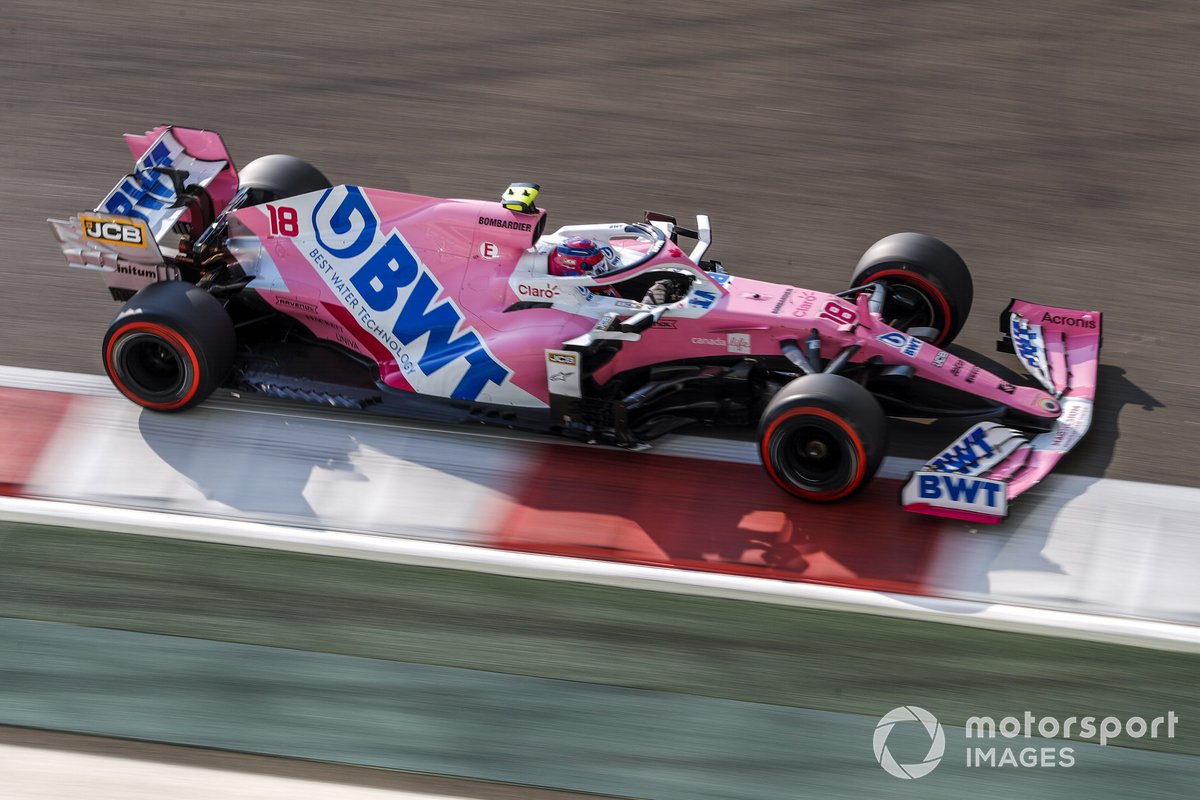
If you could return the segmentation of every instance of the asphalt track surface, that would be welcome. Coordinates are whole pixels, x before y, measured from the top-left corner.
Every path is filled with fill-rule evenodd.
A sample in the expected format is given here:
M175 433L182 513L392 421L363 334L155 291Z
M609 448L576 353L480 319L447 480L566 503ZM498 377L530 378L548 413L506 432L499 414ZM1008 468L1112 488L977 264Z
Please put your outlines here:
M61 0L7 0L0 28L0 256L0 363L98 373L100 337L116 309L95 277L66 269L43 219L92 208L131 164L120 135L166 121L218 130L239 164L269 152L290 152L317 163L333 180L445 196L492 197L513 179L538 180L553 224L640 218L643 209L713 216L717 256L732 272L830 290L842 288L860 252L887 233L911 229L937 234L957 247L975 271L976 311L958 342L986 358L993 356L998 314L1011 296L1106 312L1097 418L1089 438L1061 467L1078 474L1200 486L1200 423L1194 312L1200 212L1200 15L1190 3L1105 0L1050 3L1016 0L999 7L943 2L573 3L227 3L131 2L87 9ZM926 456L948 441L951 429L932 437L897 428L901 455Z

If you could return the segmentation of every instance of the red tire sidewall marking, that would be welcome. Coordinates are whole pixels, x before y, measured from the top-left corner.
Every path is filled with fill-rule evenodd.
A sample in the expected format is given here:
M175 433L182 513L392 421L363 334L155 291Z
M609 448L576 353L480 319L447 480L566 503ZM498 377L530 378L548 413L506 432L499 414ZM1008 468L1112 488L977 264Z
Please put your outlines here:
M819 502L827 502L841 499L859 488L865 476L867 468L867 460L864 445L857 433L843 418L832 412L822 408L809 406L800 406L786 411L770 425L760 443L760 453L763 463L772 479L789 493L799 497ZM808 415L820 417L831 422L843 431L850 439L854 446L858 459L858 468L849 485L842 489L825 492L807 492L799 491L792 487L788 481L782 480L774 468L769 457L771 439L781 424L799 415Z
M945 328L933 345L940 346L949 335L953 317L948 300L942 292L928 280L914 271L891 269L872 274L867 282L889 278L900 278L915 285L934 299L941 308L946 322Z
M201 381L201 372L199 362L194 349L182 336L172 329L161 324L147 321L134 321L120 327L110 338L104 354L106 367L112 381L122 393L137 404L151 409L167 411L181 408L191 401L197 392ZM115 346L123 336L137 332L144 332L162 338L186 356L192 367L192 381L185 396L181 399L163 403L147 401L129 389L121 380L112 358Z

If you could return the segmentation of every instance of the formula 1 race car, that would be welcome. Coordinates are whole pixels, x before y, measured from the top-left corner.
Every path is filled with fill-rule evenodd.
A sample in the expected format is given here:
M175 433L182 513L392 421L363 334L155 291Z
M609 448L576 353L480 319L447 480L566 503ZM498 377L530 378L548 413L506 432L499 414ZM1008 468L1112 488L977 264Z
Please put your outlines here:
M769 476L787 492L810 501L845 498L871 479L886 454L887 416L972 418L976 423L910 478L901 499L910 511L994 523L1007 514L1007 502L1039 481L1082 438L1090 423L1101 336L1101 314L1013 300L1001 315L1002 347L1015 355L1038 385L1015 385L944 349L960 331L972 306L972 279L960 255L938 239L915 233L890 235L869 248L849 277L848 289L829 293L732 276L706 257L712 232L704 215L689 230L665 214L647 212L643 221L567 226L548 234L536 184L513 183L498 202L437 198L330 183L318 169L292 156L266 155L237 172L219 135L209 131L165 126L126 138L137 164L93 211L50 223L71 266L100 272L113 298L124 303L103 339L104 368L118 390L145 409L179 411L199 403L217 388L437 420L478 421L632 448L696 423L757 426L761 459ZM597 254L582 267L570 254Z

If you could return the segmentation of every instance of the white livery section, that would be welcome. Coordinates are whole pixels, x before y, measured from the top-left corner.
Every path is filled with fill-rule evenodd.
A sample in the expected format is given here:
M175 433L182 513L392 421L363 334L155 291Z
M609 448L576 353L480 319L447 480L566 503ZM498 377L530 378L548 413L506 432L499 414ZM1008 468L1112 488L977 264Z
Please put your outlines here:
M1067 452L1078 443L1090 428L1093 408L1093 402L1085 398L1067 397L1062 400L1062 412L1053 429L1034 438L1032 444L1034 450L1060 452Z
M1025 435L994 422L982 422L972 427L926 464L923 469L912 474L902 491L902 505L908 510L939 516L945 516L983 522L998 522L1007 515L1007 487L1006 482L981 476L999 465L1028 443Z
M170 169L186 173L185 184L207 186L227 165L226 160L208 161L195 158L188 153L169 128L146 151L139 159L132 174L121 180L98 206L97 211L142 218L146 221L155 240L160 240L186 210L186 206L174 206L177 196L174 183L168 175L160 170Z
M1021 433L994 422L983 422L974 426L927 463L927 469L971 475L980 475L1002 462L1028 441Z
M581 356L578 352L559 350L546 350L547 370L547 381L550 394L556 394L574 398L582 398L581 379Z
M1005 482L988 478L928 471L920 471L912 474L902 491L902 502L906 509L923 511L931 514L969 520L994 522L1003 519L1007 514L1007 498Z
M633 277L639 274L637 267L659 251L644 230L672 231L674 227L666 223L652 223L645 226L622 223L599 224L565 226L543 236L521 258L509 281L512 292L522 301L546 303L559 310L593 319L602 319L607 313L626 318L642 312L652 312L659 316L687 319L699 318L709 313L722 292L715 280L695 263L682 258L675 261L657 262L653 269L664 277L671 274L681 276L692 284L685 296L660 304L650 304L615 294L611 288L624 279L619 276ZM593 239L607 252L611 263L604 271L589 275L553 275L548 272L547 255L559 244L574 236ZM707 217L698 217L702 222L702 237L693 255L702 254L712 239ZM636 342L640 335L611 332L595 334L594 338L612 338Z
M92 212L84 212L69 220L48 220L70 267L103 272L106 285L111 289L132 293L158 281L179 279L179 269L165 265L160 244L173 256L175 244L163 240L188 209L187 203L179 203L176 182L167 171L176 172L182 185L207 187L230 163L225 160L206 161L191 156L168 128L139 158L132 173L122 179Z
M104 273L105 282L111 288L135 290L160 280L179 279L178 269L166 266L157 242L150 234L145 222L133 217L96 212L80 214L68 220L49 219L49 223L69 266Z
M1050 376L1045 347L1045 340L1040 325L1028 322L1019 312L1010 315L1010 331L1014 352L1028 373L1033 377L1052 395L1059 395Z

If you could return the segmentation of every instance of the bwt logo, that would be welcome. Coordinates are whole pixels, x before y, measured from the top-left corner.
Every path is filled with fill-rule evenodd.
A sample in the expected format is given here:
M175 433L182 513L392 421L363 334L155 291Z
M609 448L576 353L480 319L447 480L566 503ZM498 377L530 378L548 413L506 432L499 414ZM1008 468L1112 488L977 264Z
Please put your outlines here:
M876 760L884 770L895 777L908 780L921 778L933 771L938 766L945 752L945 735L944 730L935 717L925 709L915 706L903 706L891 710L881 718L877 724L873 738L873 747ZM902 764L898 762L887 747L887 741L896 725L905 722L916 722L923 726L930 739L928 751L921 761L914 763Z
M121 183L105 203L105 210L115 215L134 216L145 218L145 214L139 212L138 208L161 209L175 200L175 191L173 185L160 174L149 172L152 167L172 167L174 158L167 144L160 140L136 163L134 172Z
M919 353L922 344L920 340L897 332L891 332L878 336L877 339L883 343L900 350L905 356L914 357Z
M313 225L319 245L332 257L334 274L340 267L354 270L348 281L370 311L356 309L343 292L343 303L353 310L360 323L397 354L397 360L418 391L441 394L446 387L425 384L422 379L446 369L449 375L461 376L448 394L455 399L475 400L489 383L502 384L511 372L489 353L474 330L466 326L463 315L451 299L435 303L443 288L395 229L379 242L379 220L361 189L351 186L327 190L313 209ZM403 349L425 338L424 351L415 362ZM325 207L334 192L344 192L336 207ZM336 290L341 276L325 274Z
M1034 368L1041 368L1039 353L1043 346L1040 334L1038 330L1014 319L1012 327L1012 337L1016 351Z
M943 471L952 472L960 471L977 463L981 458L991 455L995 450L986 438L986 430L982 428L975 428L929 462L929 466Z
M918 498L925 500L940 500L945 499L955 503L973 506L980 505L990 509L999 508L1005 484L995 480L930 472L931 473L917 473Z

